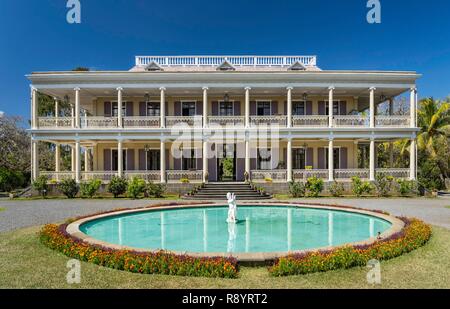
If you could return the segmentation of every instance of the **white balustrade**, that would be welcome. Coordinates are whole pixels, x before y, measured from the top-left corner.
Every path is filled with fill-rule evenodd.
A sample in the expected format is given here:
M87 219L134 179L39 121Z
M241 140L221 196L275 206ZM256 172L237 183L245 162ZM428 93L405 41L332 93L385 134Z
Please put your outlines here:
M308 178L315 177L322 179L328 179L328 169L318 169L314 170L293 170L293 179L300 181L307 181Z
M166 119L166 126L169 127L179 126L186 125L190 127L202 127L203 122L202 121L202 117L200 116L167 116Z
M188 180L190 182L202 182L203 180L203 171L191 171L175 170L171 170L166 172L167 174L167 180L171 182L180 182L184 180Z
M113 177L118 175L118 172L114 171L92 171L88 172L81 172L81 179L84 181L89 181L94 179L98 179L102 181L103 182L109 182Z
M377 173L383 174L387 176L391 176L397 178L409 178L410 176L410 169L408 168L389 168L385 169L377 169L376 172Z
M97 116L95 117L82 117L81 122L82 128L117 128L118 124L118 122L117 117L107 117Z
M250 116L250 122L251 126L259 126L263 125L272 126L286 126L287 124L287 117L285 116Z
M369 169L338 169L334 171L335 173L335 179L350 179L355 176L360 178L363 179L368 179L369 177L369 173L370 173Z
M75 174L74 172L66 171L61 172L47 171L42 171L39 173L41 176L45 176L47 177L49 182L58 182L65 179L73 179L75 178Z
M38 127L41 128L71 128L73 119L72 117L40 117L38 120Z
M285 182L287 178L287 171L285 170L252 170L251 173L251 180L254 181L266 181L281 182Z
M368 127L369 125L369 117L356 115L343 115L341 116L334 116L334 120L333 118L335 128L336 127Z
M277 66L281 67L290 66L297 62L301 63L305 66L316 66L317 62L317 56L136 56L136 66L145 66L153 62L157 63L160 67L183 66L217 66L226 61L235 66L254 66L252 67L261 66Z
M123 124L124 128L159 128L160 126L160 118L159 116L155 116L129 117L128 116L123 118Z
M245 117L243 116L209 116L208 118L208 122L209 126L224 126L222 127L230 126L234 126L243 127L245 124Z
M307 116L293 116L292 121L293 128L294 127L328 127L329 123L327 122L329 121L328 116L318 115L309 115Z
M376 122L376 126L379 127L409 127L410 125L410 116L377 116L375 120Z
M129 180L136 177L144 180L148 182L160 182L161 180L161 173L158 169L157 171L125 171L125 178L129 179Z

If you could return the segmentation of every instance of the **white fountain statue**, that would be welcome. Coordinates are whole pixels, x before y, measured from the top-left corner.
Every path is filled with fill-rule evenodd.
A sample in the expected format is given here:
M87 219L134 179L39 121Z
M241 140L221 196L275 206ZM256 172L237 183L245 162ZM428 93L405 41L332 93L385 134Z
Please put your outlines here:
M237 221L237 210L236 197L234 193L229 193L231 192L227 193L227 199L229 207L228 214L227 222L230 223L236 223Z

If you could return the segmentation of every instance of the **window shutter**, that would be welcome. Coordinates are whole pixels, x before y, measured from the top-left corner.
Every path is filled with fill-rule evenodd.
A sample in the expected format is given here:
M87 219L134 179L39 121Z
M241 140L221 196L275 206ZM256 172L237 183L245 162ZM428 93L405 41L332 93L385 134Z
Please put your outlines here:
M307 101L306 104L306 115L310 115L314 114L312 112L312 101Z
M170 170L170 149L165 149L165 156L166 166L166 170Z
M347 102L345 101L340 101L340 115L347 115Z
M218 116L219 114L219 105L218 101L213 101L212 104L212 115L214 116Z
M271 103L272 115L277 115L278 113L278 101L272 101Z
M321 169L325 169L325 152L325 148L321 147L319 147L318 150L318 168Z
M174 101L174 112L175 116L181 116L181 103L180 101L176 101L175 103Z
M257 148L252 148L251 146L250 151L250 169L252 170L256 170L257 168L257 155L258 151Z
M111 102L104 102L104 116L107 117L111 117L112 108L111 106Z
M202 170L203 168L203 150L201 148L197 148L195 149L196 165L196 170Z
M135 152L134 149L128 149L127 152L127 157L126 159L127 163L126 170L131 171L135 170L135 160L134 156Z
M283 169L287 169L287 148L284 148L283 151L283 158L284 166L282 167Z
M140 102L139 105L139 116L144 117L142 116L147 116L147 106L146 102Z
M201 101L197 101L196 104L196 115L198 116L202 116L203 114L203 102Z
M208 158L208 169L209 175L208 180L211 181L217 181L217 162L216 155L215 155L211 158ZM210 150L215 154L216 144L211 144L211 148Z
M287 115L288 114L287 101L284 101L284 115Z
M234 104L234 115L237 116L241 116L241 102L239 101L235 101Z
M178 170L177 171L181 170L181 158L174 158L174 170Z
M126 115L127 117L131 117L134 116L134 111L133 102L126 102Z
M145 171L146 169L146 154L144 149L139 149L139 170L141 171Z
M250 101L250 115L256 115L257 111L256 101Z
M104 149L104 170L107 171L112 171L111 160L111 150L109 149Z
M348 167L348 149L346 147L342 147L341 149L340 147L340 169L347 169Z
M306 166L308 166L313 167L314 165L314 153L313 148L307 148L306 153Z
M325 107L325 101L319 101L318 104L318 111L319 115L325 115L326 108Z

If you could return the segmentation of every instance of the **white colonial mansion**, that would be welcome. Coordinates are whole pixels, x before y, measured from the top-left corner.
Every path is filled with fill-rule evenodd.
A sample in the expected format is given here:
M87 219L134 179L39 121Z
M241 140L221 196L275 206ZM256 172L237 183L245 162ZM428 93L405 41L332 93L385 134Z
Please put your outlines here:
M328 181L347 180L354 176L373 181L378 172L410 179L416 179L416 107L417 101L416 80L421 76L414 72L384 71L325 71L318 68L315 56L138 56L134 67L128 71L50 72L37 72L27 76L31 80L32 138L32 176L35 180L41 172L53 180L72 177L79 182L97 177L106 182L114 175L130 178L136 176L156 182L175 183L188 179L192 182L243 181L247 176L253 181L287 182L293 180L304 180L313 175ZM380 143L393 142L400 139L411 139L410 161L402 168L378 168L376 145ZM41 141L54 143L56 147L55 171L39 171L37 143ZM38 91L55 98L55 113L50 117L38 117ZM72 149L72 170L60 170L60 145L70 145ZM407 115L399 115L393 112L393 99L408 93L409 110ZM69 116L60 114L59 104L64 98L72 104L72 112ZM383 103L389 105L388 112L380 114L377 107ZM358 158L358 153L367 156L367 162ZM225 160L228 174L225 178Z

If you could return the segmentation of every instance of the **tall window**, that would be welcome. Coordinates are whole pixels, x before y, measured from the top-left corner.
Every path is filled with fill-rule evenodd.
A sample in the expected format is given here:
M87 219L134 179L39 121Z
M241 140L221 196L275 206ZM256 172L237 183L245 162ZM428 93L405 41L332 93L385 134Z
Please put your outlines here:
M257 102L257 115L260 116L267 116L271 115L271 102L269 101L261 101Z
M306 169L306 152L304 148L296 148L298 149L293 149L293 169L302 170Z
M293 103L293 115L300 116L302 116L306 114L305 111L305 102L303 101L296 101L294 102Z
M182 170L195 170L196 168L195 149L190 149L192 150L184 150L182 153Z
M338 148L334 148L333 150L334 164L333 168L335 169L339 169L340 167L340 149ZM327 148L325 148L325 165L327 170L329 167L328 161L328 157L329 149Z
M196 102L182 102L182 116L195 116L196 106Z
M258 149L258 169L261 170L271 170L272 168L271 160L272 161L271 149Z
M112 161L111 159L112 165L112 171L118 171L118 151L117 149L113 149L111 152ZM127 151L125 150L123 150L123 154L122 158L123 164L122 162L123 170L127 170Z
M160 170L160 151L158 150L150 150L147 152L146 163L146 167L148 171L151 171Z
M233 116L233 102L220 102L219 107L219 116Z
M117 117L118 115L118 106L117 102L114 102L112 105L112 115L113 117ZM125 117L126 115L126 104L124 101L122 104L122 116Z
M340 106L339 101L333 101L333 115L339 115L340 113ZM325 110L327 116L329 113L329 101L325 102Z
M154 102L148 102L147 105L147 116L160 116L160 103Z

